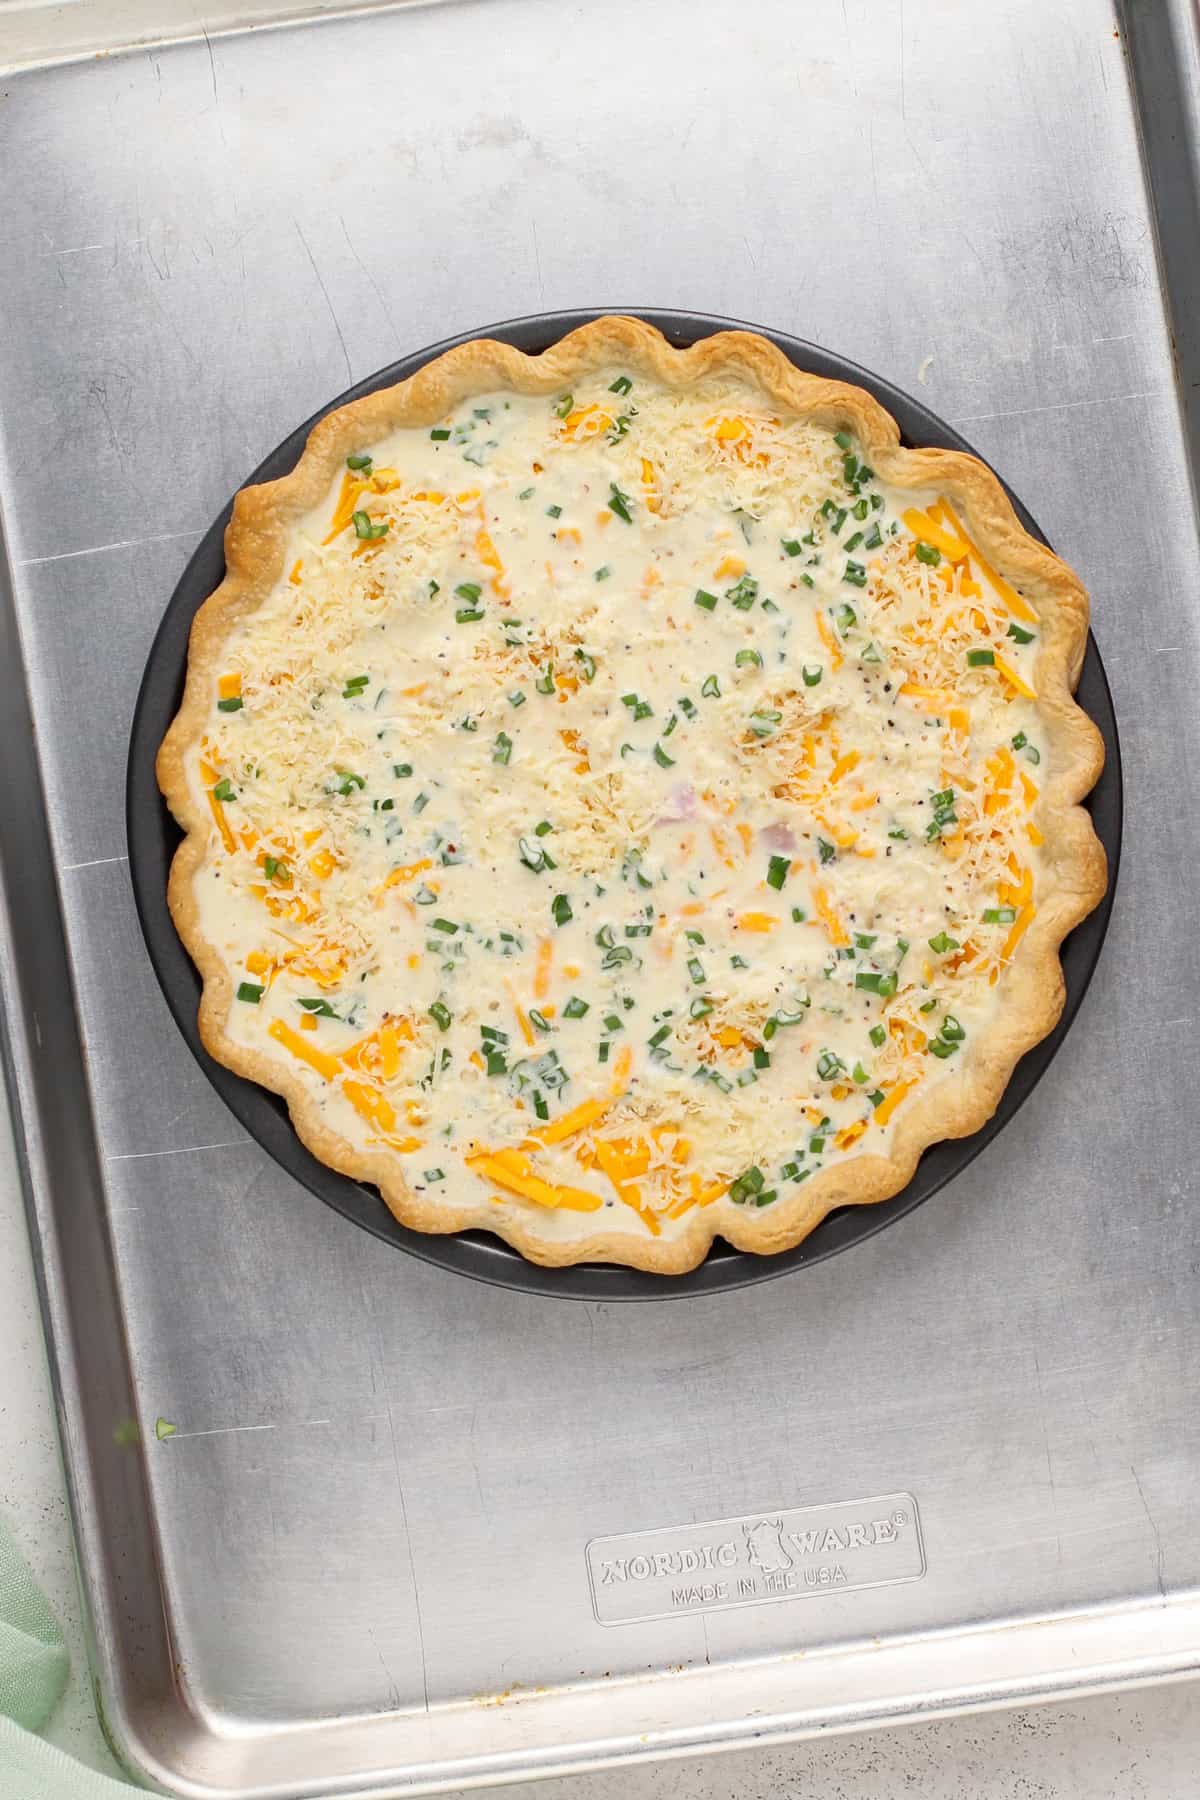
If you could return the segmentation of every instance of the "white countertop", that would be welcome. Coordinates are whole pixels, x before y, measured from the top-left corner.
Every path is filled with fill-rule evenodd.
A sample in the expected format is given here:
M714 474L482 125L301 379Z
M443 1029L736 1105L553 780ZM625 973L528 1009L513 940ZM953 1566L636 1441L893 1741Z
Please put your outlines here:
M1200 1685L1187 1682L1032 1710L963 1716L901 1729L808 1742L767 1752L747 1753L506 1789L510 1800L736 1800L880 1800L908 1794L934 1800L1191 1800L1200 1759ZM6 1119L0 1117L0 1368L0 1508L63 1625L72 1660L71 1683L46 1735L65 1750L108 1773L118 1773L101 1735L91 1698L70 1529L24 1214ZM23 1800L20 1795L0 1793L0 1800Z

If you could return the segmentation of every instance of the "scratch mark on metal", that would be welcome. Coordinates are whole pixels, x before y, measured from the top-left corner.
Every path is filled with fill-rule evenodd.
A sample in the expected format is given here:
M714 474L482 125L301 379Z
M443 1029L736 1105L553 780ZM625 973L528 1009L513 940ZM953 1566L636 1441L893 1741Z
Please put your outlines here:
M1152 397L1167 397L1174 390L1168 389L1148 389L1110 396L1067 402L1055 403L973 415L957 415L958 422L977 422L985 420L1029 416L1050 411L1071 410L1095 406L1109 406L1128 401Z
M328 1419L312 1419L297 1422L286 1420L262 1423L199 1429L192 1431L173 1430L171 1435L178 1439L223 1435L229 1435L269 1431L292 1426L298 1423L302 1427L331 1425L332 1421Z
M1153 1535L1156 1548L1156 1581L1159 1594L1165 1598L1164 1570L1164 1553L1161 1534L1148 1504L1142 1483L1134 1466L1130 1464L1130 1472L1135 1484L1142 1505Z
M120 1153L109 1155L105 1160L109 1162L128 1160L144 1160L195 1153L195 1152L245 1146L253 1143L252 1139L246 1137L239 1140L231 1140L185 1147L137 1153Z
M212 90L214 104L219 107L220 103L215 59L211 40L208 31L202 26L202 34L204 38L209 59Z
M15 565L19 568L31 567L150 544L199 537L202 533L200 529L196 530L153 535L129 540L120 540L92 546L79 550L23 559Z
M356 263L371 287L383 311L394 336L398 335L396 326L386 299L376 280L362 260L351 238L343 215L339 214L339 221L348 247Z
M127 862L127 855L119 855L84 861L71 864L61 865L60 873L74 872L95 867Z
M353 383L353 372L347 347L339 321L325 282L322 277L312 251L298 221L294 221L295 227L325 301L341 347L349 379Z
M536 221L531 219L530 224L535 261L537 277L539 299L544 303L545 291Z
M423 1696L425 1711L429 1712L428 1674L419 1587L410 1532L393 1415L390 1406L387 1410L388 1424L399 1499L413 1591L419 1650L421 1659Z

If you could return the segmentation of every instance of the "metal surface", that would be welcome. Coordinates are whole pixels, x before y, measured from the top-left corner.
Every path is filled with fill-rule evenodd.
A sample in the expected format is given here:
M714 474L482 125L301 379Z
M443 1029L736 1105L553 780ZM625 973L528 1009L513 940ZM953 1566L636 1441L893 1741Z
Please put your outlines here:
M1195 1668L1200 1657L1196 1277L1194 868L1200 847L1196 524L1130 86L1108 3L745 0L734 12L671 0L574 6L490 0L203 43L20 76L0 89L5 179L0 228L0 490L13 573L3 710L6 993L13 1064L105 1717L130 1760L189 1796L387 1795L821 1730ZM884 1234L803 1277L672 1307L569 1306L472 1283L380 1249L275 1169L216 1098L173 1028L139 942L124 856L121 768L136 686L164 601L205 524L273 442L348 380L476 319L631 296L775 322L912 385L1000 467L1089 585L1121 727L1130 804L1121 888L1104 958L1075 1028L1019 1121L940 1197ZM919 1579L777 1603L600 1626L589 1600L587 1543L709 1521L783 1515L903 1491L919 1506L927 1571ZM22 732L20 667L27 675L39 763Z
M158 747L181 702L192 619L224 575L224 530L232 511L232 500L208 531L183 572L154 641L135 707L126 782L126 823L131 877L139 919L164 995L193 1054L241 1124L287 1170L338 1211L386 1241L441 1267L524 1291L595 1300L678 1298L753 1284L815 1264L900 1219L964 1170L1015 1116L1052 1060L1082 1001L1103 943L1117 883L1122 814L1120 757L1111 697L1094 641L1089 642L1079 685L1079 701L1095 720L1105 740L1105 769L1088 803L1109 863L1110 888L1099 908L1067 939L1062 958L1067 1001L1057 1030L1020 1061L991 1120L977 1133L930 1148L906 1188L885 1204L837 1209L796 1249L767 1259L741 1253L718 1239L700 1267L685 1276L663 1277L606 1264L543 1269L485 1231L436 1236L409 1231L394 1219L375 1189L347 1178L317 1160L297 1138L282 1099L235 1075L207 1055L197 1030L200 979L174 928L166 898L169 864L181 836L158 790L154 767ZM773 339L800 368L868 386L896 418L906 442L968 450L970 446L920 403L840 356L776 333ZM537 354L591 315L560 311L485 327L483 333ZM732 323L704 315L662 311L643 313L673 342L684 345ZM331 407L402 380L462 338L416 352L330 402ZM254 482L276 479L296 466L314 419L296 429L253 473ZM1028 512L1014 500L1028 530L1039 531Z

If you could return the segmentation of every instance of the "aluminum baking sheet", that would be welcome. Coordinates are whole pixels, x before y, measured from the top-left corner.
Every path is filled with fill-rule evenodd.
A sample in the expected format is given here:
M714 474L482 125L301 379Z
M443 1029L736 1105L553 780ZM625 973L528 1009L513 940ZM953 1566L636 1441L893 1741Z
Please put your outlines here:
M729 8L460 0L23 72L0 87L0 484L11 581L1 613L7 1029L105 1720L128 1762L181 1794L224 1799L413 1794L1189 1671L1200 1659L1195 1280L1200 1244L1191 1121L1197 1109L1193 868L1200 850L1196 524L1178 396L1197 371L1176 364L1121 29L1108 0L958 6L951 0L748 0ZM744 1292L639 1308L560 1302L479 1286L380 1247L283 1175L231 1119L174 1031L139 940L125 860L122 765L137 681L166 598L205 525L260 456L333 393L418 345L485 320L554 307L641 303L742 315L827 344L919 393L987 453L1087 581L1120 724L1129 804L1121 888L1104 957L1074 1029L1021 1116L953 1186L883 1235L811 1271ZM1191 5L1130 6L1156 108L1194 45ZM1164 210L1161 268L1188 266Z

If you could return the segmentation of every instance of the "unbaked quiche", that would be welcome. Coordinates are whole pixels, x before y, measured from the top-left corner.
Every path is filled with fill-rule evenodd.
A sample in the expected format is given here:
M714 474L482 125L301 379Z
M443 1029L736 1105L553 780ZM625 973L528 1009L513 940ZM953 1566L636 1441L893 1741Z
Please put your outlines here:
M1061 939L1102 897L1106 864L1082 801L1102 767L1099 733L1071 698L1086 643L1087 597L1073 573L1021 529L994 475L968 455L900 447L894 421L861 389L800 373L765 339L728 331L679 352L641 321L609 317L574 332L540 357L479 340L319 422L294 474L239 493L226 540L228 575L194 622L185 700L159 754L160 782L186 835L170 874L173 917L204 978L201 1035L215 1058L285 1097L299 1136L324 1163L378 1187L397 1219L424 1232L487 1228L544 1264L600 1258L673 1273L695 1266L715 1236L757 1253L795 1245L834 1207L895 1195L929 1143L975 1131L993 1112L1019 1056L1052 1029L1062 1007Z

